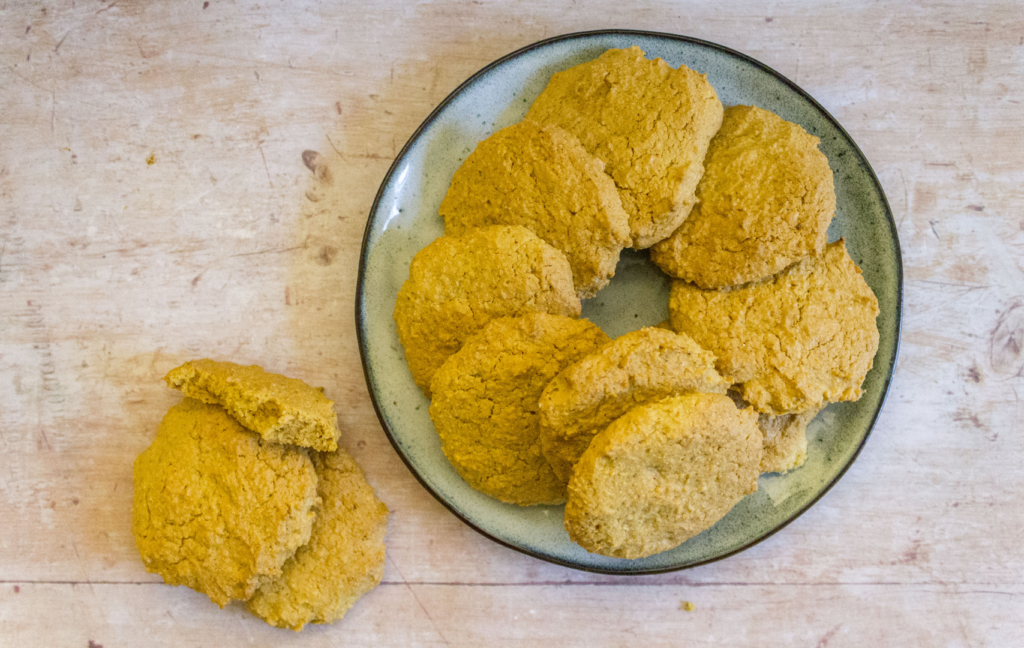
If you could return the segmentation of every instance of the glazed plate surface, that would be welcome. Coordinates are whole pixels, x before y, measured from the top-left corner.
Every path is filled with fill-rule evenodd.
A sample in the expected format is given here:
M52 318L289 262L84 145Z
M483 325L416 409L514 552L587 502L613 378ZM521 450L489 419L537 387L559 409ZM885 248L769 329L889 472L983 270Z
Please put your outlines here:
M385 177L370 214L363 242L356 302L357 331L365 376L378 416L395 449L424 486L458 517L491 539L541 559L576 568L607 573L636 574L677 570L723 558L746 548L776 532L816 502L849 468L866 440L885 399L898 351L902 294L902 268L895 226L884 194L867 160L841 126L805 92L770 68L746 56L711 43L674 35L619 30L570 34L531 45L485 67L446 98L412 136ZM829 231L830 242L844 237L850 253L879 299L880 345L859 402L830 405L808 428L808 457L804 466L785 475L762 475L758 492L744 499L715 526L670 551L637 560L614 559L589 553L571 542L563 526L562 507L507 505L471 489L447 462L428 414L429 402L412 381L392 316L398 290L408 276L409 264L416 252L444 233L438 209L454 173L479 140L522 119L553 73L595 58L609 48L639 46L650 58L661 57L675 68L682 64L707 75L724 105L756 105L798 124L817 137L834 173L838 209ZM670 280L648 260L647 253L626 250L610 285L583 303L583 316L596 323L611 337L666 320Z

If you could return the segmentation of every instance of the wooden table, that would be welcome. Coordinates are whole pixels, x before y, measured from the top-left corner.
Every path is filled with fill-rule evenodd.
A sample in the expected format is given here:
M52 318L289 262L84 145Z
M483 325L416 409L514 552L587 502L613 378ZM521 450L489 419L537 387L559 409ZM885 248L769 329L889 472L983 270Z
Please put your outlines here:
M970 8L914 2L774 3L761 10L744 3L517 2L172 2L79 0L68 3L0 2L0 585L0 644L7 646L453 645L1001 646L1024 645L1024 499L1020 496L1024 448L1024 64L1024 10L1019 2L990 2ZM369 205L392 159L419 123L461 81L501 54L558 33L610 27L662 30L708 39L750 54L797 82L834 114L862 148L881 179L899 226L906 280L902 352L888 401L858 462L826 497L780 534L726 561L663 576L618 578L560 568L497 546L458 521L417 483L388 444L371 406L358 359L353 314L357 261ZM206 597L146 573L129 534L133 458L150 443L162 414L179 399L159 378L185 359L208 356L256 364L324 386L337 403L345 441L392 512L385 580L338 624L293 633L271 628L234 605L220 611ZM319 182L302 161L303 150L318 150L334 182Z

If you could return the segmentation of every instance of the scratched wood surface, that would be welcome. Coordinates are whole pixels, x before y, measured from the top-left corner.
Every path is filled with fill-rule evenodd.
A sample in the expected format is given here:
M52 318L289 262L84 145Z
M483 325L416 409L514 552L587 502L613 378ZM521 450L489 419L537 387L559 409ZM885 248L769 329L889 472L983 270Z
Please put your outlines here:
M144 1L0 2L0 646L453 645L1010 646L1024 638L1024 505L1020 492L1024 443L1024 93L1024 10L1019 2L958 3L723 3L519 2L150 2ZM873 434L853 468L823 500L782 532L740 555L696 569L654 577L615 578L556 567L495 545L459 522L421 488L391 449L372 410L360 368L353 317L357 259L368 208L390 162L421 120L461 81L493 59L549 35L608 27L651 29L697 36L746 52L794 80L832 112L860 145L881 179L897 220L906 273L902 352L889 398ZM186 359L208 356L255 363L324 386L337 403L345 441L392 512L384 582L336 625L292 633L271 628L236 606L220 610L199 593L166 586L144 570L129 533L133 459L151 440L161 416L180 397L160 384L162 374Z

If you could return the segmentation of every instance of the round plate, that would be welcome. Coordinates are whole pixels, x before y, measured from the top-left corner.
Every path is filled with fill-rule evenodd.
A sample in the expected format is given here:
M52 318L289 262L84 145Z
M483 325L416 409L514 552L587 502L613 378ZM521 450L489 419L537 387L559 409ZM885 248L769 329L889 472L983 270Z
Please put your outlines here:
M764 539L803 513L839 479L860 451L883 404L897 356L901 317L902 269L896 227L879 182L860 150L835 119L795 84L756 60L718 45L686 37L646 32L616 30L570 34L532 44L485 67L450 94L414 133L389 170L376 197L364 235L357 288L356 319L363 369L378 416L395 449L427 490L462 520L494 541L544 560L584 570L625 574L655 573L680 569L727 557ZM563 526L563 507L506 505L472 489L460 478L442 453L439 438L428 416L429 402L412 381L392 316L398 290L408 276L409 262L418 251L444 232L438 209L455 171L480 140L522 119L553 73L592 59L610 48L638 46L651 58L661 57L674 67L685 65L707 75L724 105L754 104L800 125L817 137L834 173L838 210L829 230L830 241L844 236L850 253L879 299L880 345L859 402L830 405L808 428L808 453L805 465L785 475L762 475L757 493L747 497L712 528L669 551L638 560L615 559L589 553L571 542ZM583 305L583 314L613 337L667 319L669 279L648 260L647 252L624 251L611 284Z

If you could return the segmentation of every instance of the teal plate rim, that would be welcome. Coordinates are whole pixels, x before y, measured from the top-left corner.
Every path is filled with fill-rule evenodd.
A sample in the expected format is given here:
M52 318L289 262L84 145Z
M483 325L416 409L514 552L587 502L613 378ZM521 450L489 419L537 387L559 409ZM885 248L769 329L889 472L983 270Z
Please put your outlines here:
M888 396L900 348L904 283L902 258L896 225L889 203L875 172L859 147L837 120L810 95L796 84L769 66L745 54L713 42L677 34L629 29L607 29L567 33L536 42L514 51L486 65L454 89L428 116L413 133L396 157L383 179L371 207L363 237L357 279L355 306L356 332L363 372L375 413L390 443L410 471L427 491L461 521L490 540L516 551L553 564L589 572L613 575L645 575L674 572L722 560L762 542L787 526L819 501L843 476L858 457L871 433ZM395 173L411 149L442 112L461 94L485 75L507 62L533 51L553 44L604 36L630 36L676 41L710 49L762 70L792 90L816 110L839 134L858 158L857 163L866 173L880 201L890 229L896 284L894 293L893 340L889 358L874 358L884 363L884 377L880 398L862 438L845 463L830 481L802 506L781 522L749 541L723 553L689 563L663 567L618 569L575 563L536 551L497 536L468 519L458 508L435 490L403 451L385 417L375 389L374 373L370 365L368 341L365 326L366 273L372 232L381 203Z

